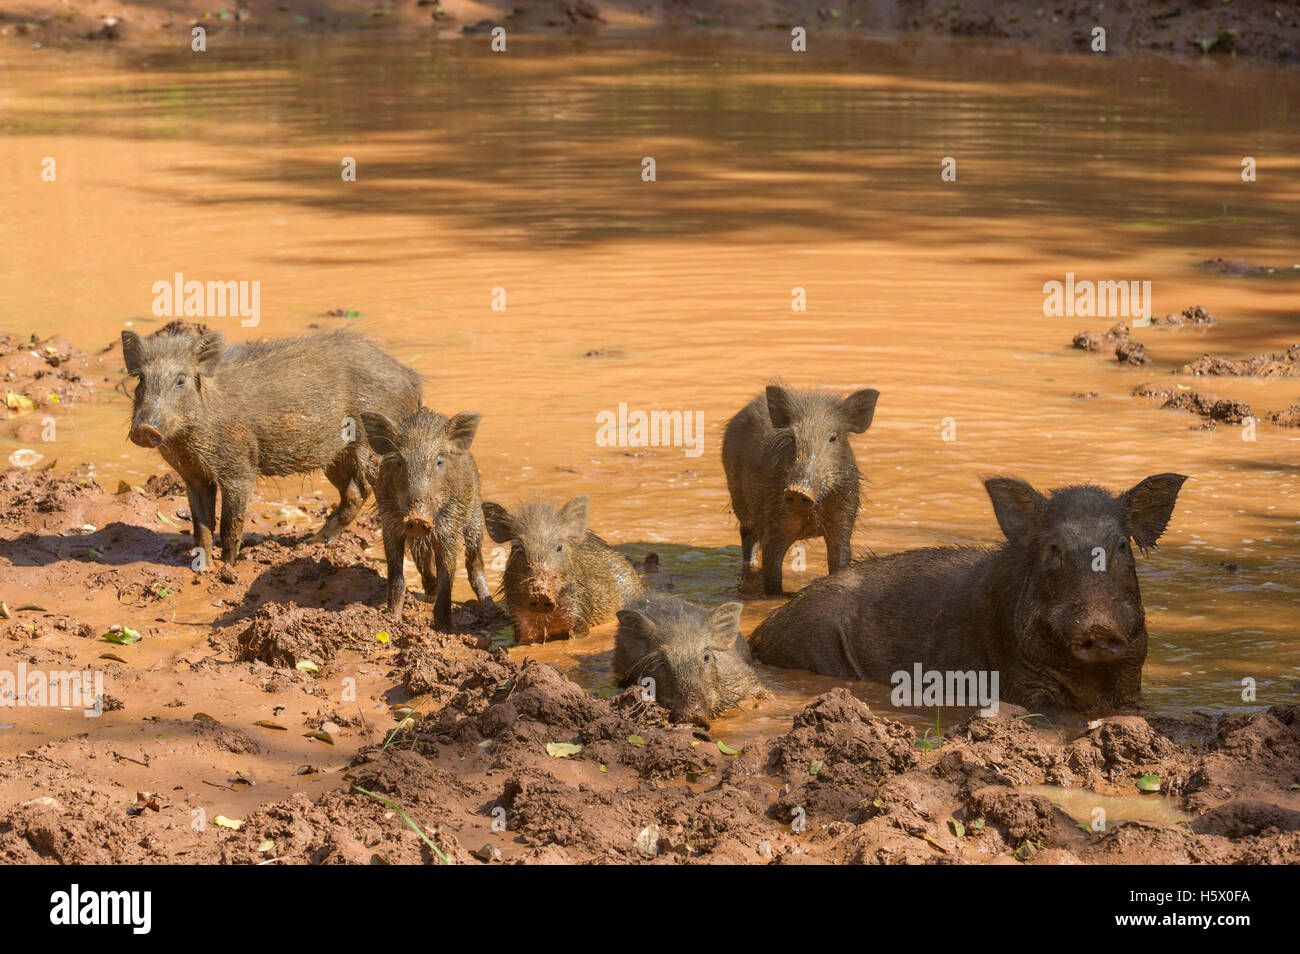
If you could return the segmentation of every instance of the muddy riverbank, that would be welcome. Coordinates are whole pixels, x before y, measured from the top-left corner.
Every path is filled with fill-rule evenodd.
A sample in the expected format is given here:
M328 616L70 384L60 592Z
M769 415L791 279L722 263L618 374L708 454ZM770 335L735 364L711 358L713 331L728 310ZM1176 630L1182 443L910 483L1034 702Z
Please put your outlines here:
M92 43L123 46L190 45L196 25L212 37L212 50L247 37L288 37L326 32L487 35L497 26L518 34L576 33L585 34L716 29L759 31L771 34L773 43L786 43L791 29L802 26L813 39L807 49L816 51L818 37L945 36L1026 42L1049 49L1080 54L1158 52L1183 56L1254 57L1290 63L1300 48L1300 4L1287 0L1264 3L1196 3L1179 5L1149 0L1103 5L1085 0L1018 0L1014 2L934 0L853 0L832 4L817 0L691 0L679 3L650 0L396 0L325 0L307 3L282 3L277 0L245 0L227 5L170 0L126 5L114 0L17 0L7 6L0 21L0 36L33 46L61 49Z
M1294 863L1300 860L1300 706L1186 719L1115 717L1077 728L1054 725L1014 707L929 734L880 714L842 688L825 692L794 715L791 729L747 742L668 722L664 711L630 690L607 697L587 692L551 665L492 644L502 620L460 612L461 635L438 634L428 626L429 605L414 605L396 622L377 610L383 591L372 516L332 545L303 545L307 531L271 523L248 547L240 565L201 576L175 565L188 544L170 523L185 499L165 483L110 494L86 478L10 469L0 475L0 557L6 565L0 651L5 671L46 672L101 670L106 711L90 720L79 711L59 712L67 736L26 748L29 708L5 708L0 793L0 859L11 862L180 863L497 863L618 862L673 863ZM114 622L140 634L126 646L104 639ZM175 634L189 626L212 635L189 647Z

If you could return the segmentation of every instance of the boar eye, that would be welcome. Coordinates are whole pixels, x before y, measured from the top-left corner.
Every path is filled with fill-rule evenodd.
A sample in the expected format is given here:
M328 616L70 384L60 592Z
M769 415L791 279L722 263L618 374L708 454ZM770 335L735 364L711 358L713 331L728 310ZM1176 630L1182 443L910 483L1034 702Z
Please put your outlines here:
M714 661L714 657L713 653L709 651L705 651L702 656L702 661L706 663L711 663Z
M441 454L435 459L435 466L440 468L444 466L444 458Z
M562 552L563 548L563 544L557 544L555 550L558 553Z
M832 443L836 442L837 438L837 434L833 434L828 438L828 443Z
M178 375L175 381L175 387L181 388L185 386L187 382L187 376L183 373Z

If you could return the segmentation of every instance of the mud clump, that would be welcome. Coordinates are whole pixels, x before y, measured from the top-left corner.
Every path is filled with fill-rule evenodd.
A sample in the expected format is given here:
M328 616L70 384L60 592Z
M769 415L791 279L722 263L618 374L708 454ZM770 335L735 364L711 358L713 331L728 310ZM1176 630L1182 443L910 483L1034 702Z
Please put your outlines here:
M106 495L93 478L33 472L23 468L13 467L0 472L0 524L15 529L29 529L41 517L57 514L71 514L80 511L89 500Z
M1075 348L1092 353L1101 352L1113 348L1119 343L1129 339L1131 335L1129 328L1124 322L1118 322L1105 332L1083 331L1075 335L1071 345Z
M1163 327L1210 326L1218 323L1219 319L1198 304L1185 309L1180 313L1173 313L1162 316L1154 316L1151 323L1153 327Z
M1115 357L1120 364L1138 367L1142 367L1150 364L1152 360L1145 347L1142 343L1135 340L1125 340L1118 343L1115 348Z
M1213 423L1241 424L1253 416L1250 406L1246 401L1226 398L1213 394L1181 389L1177 386L1148 383L1137 387L1133 392L1135 396L1157 399L1161 408L1170 408L1187 411L1198 415Z
M1300 427L1300 404L1295 404L1282 411L1272 413L1267 416L1267 420L1277 426L1284 427Z
M1202 270L1218 274L1237 276L1261 276L1282 273L1292 273L1300 271L1300 265L1293 265L1289 267L1278 267L1253 265L1240 258L1229 258L1218 257L1203 261L1197 266Z
M275 667L295 669L303 662L322 668L345 647L371 654L384 646L375 639L378 634L388 631L390 641L411 636L404 624L393 621L376 609L358 606L342 611L298 607L294 602L266 604L259 608L249 623L235 638L235 657L242 661L260 661Z
M1180 373L1198 375L1269 377L1300 377L1300 345L1294 345L1282 353L1261 353L1242 359L1233 359L1207 354L1183 366Z

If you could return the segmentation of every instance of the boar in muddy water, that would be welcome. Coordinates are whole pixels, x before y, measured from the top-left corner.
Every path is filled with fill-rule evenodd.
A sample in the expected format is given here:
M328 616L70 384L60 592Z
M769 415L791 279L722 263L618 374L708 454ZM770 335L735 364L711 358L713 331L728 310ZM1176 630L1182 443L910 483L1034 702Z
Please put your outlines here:
M332 540L354 519L371 492L367 474L374 461L361 421L362 411L375 410L397 419L407 418L420 406L420 377L362 337L348 331L227 346L224 333L159 335L145 338L128 329L121 334L127 373L135 379L130 439L141 447L156 448L186 483L196 544L210 563L218 489L221 495L220 534L223 560L232 564L239 556L247 507L255 480L261 476L282 476L322 469L339 492L341 500L313 541Z
M465 412L448 419L424 407L398 425L378 411L361 412L371 450L381 458L374 489L380 516L387 564L387 596L389 612L400 618L405 593L404 558L407 549L421 576L427 597L434 596L434 624L440 630L449 631L451 624L451 591L457 558L463 549L470 584L480 603L491 603L481 552L484 525L478 468L469 450L481 419L478 413Z
M515 622L518 643L544 642L549 636L584 635L592 627L608 620L627 603L644 595L643 585L630 562L588 529L588 495L579 495L560 508L548 501L533 501L520 506L513 513L491 500L483 504L487 530L494 543L512 545L502 581L509 612Z
M637 602L617 613L619 625L615 638L614 671L621 685L652 685L652 696L679 722L690 722L707 728L715 717L760 692L763 686L751 663L751 653L740 628L741 604L733 602L708 610L676 598L657 597Z
M764 591L769 595L782 594L782 564L786 553L797 540L820 536L825 540L830 573L849 564L851 557L851 539L860 503L860 473L847 435L866 432L872 421L879 392L873 389L860 390L842 399L824 391L788 389L774 384L727 422L721 453L732 505L739 522L744 567L757 566L757 551L761 548Z
M1147 632L1133 548L1152 549L1166 528L1185 477L1173 473L1148 477L1118 497L1095 485L1068 486L1044 496L1022 481L996 477L985 484L1006 541L998 548L936 547L868 559L816 581L766 619L751 635L752 652L765 663L835 676L889 682L894 674L921 665L928 671L999 673L1001 698L1037 711L1104 713L1137 709L1140 702L1142 668L1147 652Z

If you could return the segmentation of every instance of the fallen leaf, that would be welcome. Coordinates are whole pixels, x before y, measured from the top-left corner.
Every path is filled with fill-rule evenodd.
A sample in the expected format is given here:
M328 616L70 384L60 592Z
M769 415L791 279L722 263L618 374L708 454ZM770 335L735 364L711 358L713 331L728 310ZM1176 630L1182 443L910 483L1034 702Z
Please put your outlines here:
M238 831L242 826L245 821L230 819L222 815L217 815L214 820L215 824L221 827Z
M549 756L559 758L566 758L582 751L583 746L581 744L569 743L553 743L546 743L546 751Z

